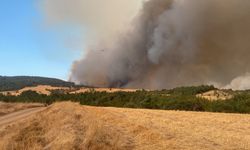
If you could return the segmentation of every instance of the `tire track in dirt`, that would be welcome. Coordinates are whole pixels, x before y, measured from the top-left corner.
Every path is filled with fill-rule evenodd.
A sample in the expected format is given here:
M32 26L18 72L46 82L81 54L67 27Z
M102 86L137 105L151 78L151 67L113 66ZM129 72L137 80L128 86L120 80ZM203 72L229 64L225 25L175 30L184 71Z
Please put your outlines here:
M23 110L16 112L0 117L0 126L1 126L12 123L13 122L25 119L34 114L38 112L42 111L46 109L46 107L35 107L37 108L32 108Z

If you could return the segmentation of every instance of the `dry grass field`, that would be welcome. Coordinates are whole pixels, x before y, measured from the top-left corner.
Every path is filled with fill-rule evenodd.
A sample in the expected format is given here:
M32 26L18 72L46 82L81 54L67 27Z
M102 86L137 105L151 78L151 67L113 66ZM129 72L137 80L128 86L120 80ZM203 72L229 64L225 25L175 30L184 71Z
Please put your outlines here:
M52 90L68 90L71 88L65 87L55 87L47 85L37 85L39 86L30 87L26 87L22 89L15 91L8 91L0 92L4 95L10 95L17 96L22 94L23 92L28 91L34 91L38 93L39 94L41 94L50 95Z
M24 121L20 121L10 125L0 127L0 149L51 149L60 150L66 149L88 149L92 150L127 149L151 150L172 149L202 149L206 150L219 149L231 150L236 149L250 149L250 115L233 114L211 113L187 112L155 110L132 109L107 108L83 106L79 104L68 102L54 104L45 110L34 115Z
M97 92L105 92L109 93L120 92L135 92L140 89L129 89L113 88L80 88L80 89L70 92L70 94L75 94L89 92L93 91L93 90Z
M0 94L7 95L18 96L22 94L23 92L28 91L34 91L40 94L50 95L52 90L64 90L65 92L69 92L71 94L75 94L89 92L93 91L100 92L106 92L110 93L117 92L135 92L139 89L130 89L112 88L81 88L77 89L79 88L59 87L55 87L47 85L37 85L39 86L30 87L26 87L22 89L15 91L8 91L0 92Z
M44 104L34 103L26 103L28 104L20 103L6 103L0 102L0 117L7 114L22 110L29 108L39 107L44 106Z

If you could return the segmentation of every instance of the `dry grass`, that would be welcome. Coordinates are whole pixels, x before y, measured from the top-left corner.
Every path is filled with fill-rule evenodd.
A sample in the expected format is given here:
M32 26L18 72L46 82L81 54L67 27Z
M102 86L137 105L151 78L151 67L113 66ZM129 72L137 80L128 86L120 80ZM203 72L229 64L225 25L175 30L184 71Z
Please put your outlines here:
M79 88L60 87L54 87L47 85L37 85L39 86L30 87L26 87L22 89L15 91L8 91L0 92L1 94L6 95L18 96L22 94L23 92L28 91L34 91L40 94L50 95L52 90L64 90L65 92L69 92L71 94L75 94L89 92L93 91L100 92L106 92L110 93L117 92L135 92L140 89L128 89L110 88L83 88L77 89Z
M211 91L206 92L204 93L195 95L197 96L197 97L206 99L211 101L222 100L227 100L233 98L233 95L229 93L225 92L221 90L213 90Z
M43 104L35 103L26 103L28 104L22 103L6 103L0 102L0 117L7 114L12 113L17 111L22 110L29 108L39 107L43 106Z
M70 92L71 94L75 94L89 92L93 91L100 92L114 93L115 92L135 92L140 89L129 89L113 88L81 88L75 91Z
M40 94L50 95L52 90L68 90L71 88L65 87L55 87L47 85L37 85L39 86L30 87L26 87L22 89L15 91L10 91L0 92L4 95L10 95L17 96L22 94L23 92L28 91L34 91Z
M21 122L10 126L0 128L0 149L77 149L103 150L116 149L139 149L143 150L162 149L244 149L250 149L250 115L230 114L204 113L171 111L151 110L144 110L108 108L81 106L78 104L67 102L65 103L58 103L54 105L25 122Z

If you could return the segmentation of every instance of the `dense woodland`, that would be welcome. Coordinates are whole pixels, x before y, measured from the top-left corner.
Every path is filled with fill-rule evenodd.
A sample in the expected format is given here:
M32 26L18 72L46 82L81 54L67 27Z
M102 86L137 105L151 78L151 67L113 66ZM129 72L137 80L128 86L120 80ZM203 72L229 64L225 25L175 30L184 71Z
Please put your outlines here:
M45 85L58 86L69 87L74 86L74 83L68 82L61 80L52 78L36 77L21 76L13 77L0 76L0 91L5 91L18 90L25 87L30 86Z
M250 113L250 92L246 91L234 92L234 98L228 100L222 101L209 101L204 99L198 98L194 95L215 89L213 86L199 86L197 87L185 87L177 88L170 90L152 91L148 91L142 90L135 92L119 92L113 93L99 92L95 92L93 89L91 92L78 94L64 94L60 91L55 91L49 96L39 94L35 92L29 91L25 92L21 95L16 97L14 96L6 96L0 95L0 101L9 102L38 102L42 103L51 104L55 102L64 101L69 101L78 102L83 105L114 107L137 108L157 109L170 110L202 111L211 112L241 113Z

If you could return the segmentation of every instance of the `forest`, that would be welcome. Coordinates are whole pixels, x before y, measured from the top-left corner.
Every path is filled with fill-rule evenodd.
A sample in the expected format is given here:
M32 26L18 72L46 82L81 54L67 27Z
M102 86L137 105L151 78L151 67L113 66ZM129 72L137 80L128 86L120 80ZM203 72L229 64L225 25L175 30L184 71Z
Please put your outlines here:
M68 87L75 86L75 84L73 83L64 81L59 79L51 78L40 77L22 76L9 77L5 76L0 76L0 91L7 91L18 90L25 87L32 86L43 85L47 85L63 87Z

